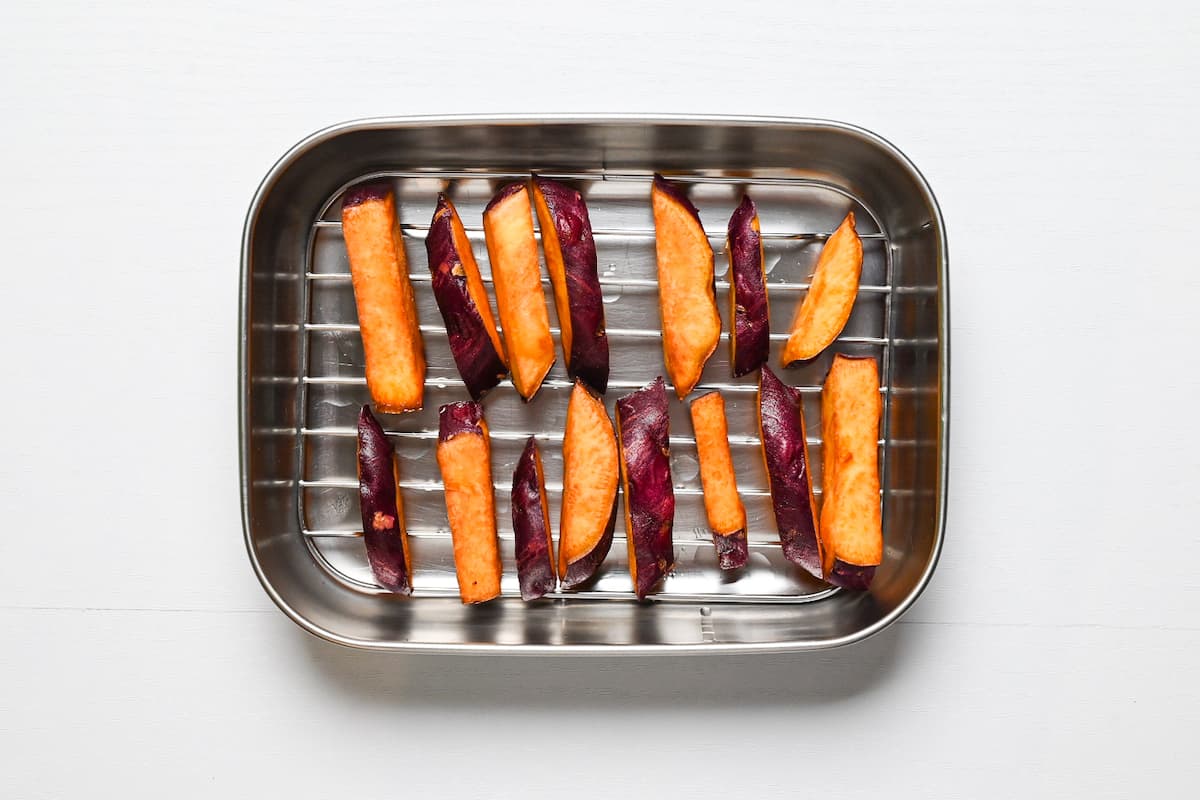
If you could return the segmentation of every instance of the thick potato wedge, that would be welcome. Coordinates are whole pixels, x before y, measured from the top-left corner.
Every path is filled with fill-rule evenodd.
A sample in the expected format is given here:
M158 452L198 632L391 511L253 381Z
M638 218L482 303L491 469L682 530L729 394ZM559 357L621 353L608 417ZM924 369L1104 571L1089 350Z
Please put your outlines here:
M443 481L446 506L453 542L454 557L461 598L464 604L483 602L500 595L501 564L497 538L488 428L479 403L463 401L444 405L440 408L437 458Z
M412 592L412 575L411 558L403 516L403 505L399 487L394 448L368 406L363 405L358 421L357 454L361 513L365 546L369 563L378 584L395 593L409 596Z
M552 282L561 334L561 344L569 376L582 380L601 395L606 391L609 372L609 352L602 295L598 274L596 251L586 204L579 192L549 179L533 177L533 196L547 268Z
M554 590L556 582L555 565L541 455L534 436L530 436L514 471L511 502L518 575L522 599L527 600L537 599Z
M524 399L529 400L535 395L554 362L554 346L549 327L549 318L542 286L528 190L522 182L503 187L490 202L484 211L484 229L499 313L514 386Z
M818 578L822 577L822 553L816 504L812 487L812 480L800 392L782 383L765 364L760 372L759 395L759 431L776 521L785 557Z
M729 221L726 248L730 269L730 335L732 374L737 377L751 373L767 362L769 353L769 309L766 281L764 253L757 210L749 195L745 195Z
M669 454L669 407L663 379L659 377L649 385L617 401L617 436L620 448L629 566L636 596L643 600L650 591L675 565L672 536L675 504Z
M439 193L436 209L425 241L432 278L432 289L446 327L450 350L469 394L476 401L502 380L508 372L504 351L481 276L469 241L458 213L449 199Z
M718 392L710 392L691 402L690 410L698 452L706 515L712 532L720 568L724 570L734 569L744 566L748 559L746 511L738 493L728 439L724 400Z
M684 398L699 382L705 363L715 350L720 337L721 323L715 300L713 253L695 207L679 188L659 175L655 175L652 188L652 203L655 222L660 314L663 334L664 362L679 398Z
M613 427L603 402L577 380L569 400L563 448L564 470L562 505L559 533L559 570L563 589L574 588L591 579L611 548L615 520L616 496L619 479L618 450Z
M783 367L814 358L838 337L845 326L853 309L858 290L863 260L862 243L855 230L855 217L851 211L826 242L819 256L807 293L797 308L782 354Z
M348 256L366 363L366 381L371 396L379 411L391 413L417 410L422 407L426 364L413 290L409 277L406 257L396 212L394 195L390 184L379 182L352 187L343 197L342 228Z
M878 456L878 438L882 410L877 363L873 357L853 358L839 354L835 357L823 389L822 410L824 485L820 531L823 542L825 579L831 583L850 589L867 589L882 558L882 529Z

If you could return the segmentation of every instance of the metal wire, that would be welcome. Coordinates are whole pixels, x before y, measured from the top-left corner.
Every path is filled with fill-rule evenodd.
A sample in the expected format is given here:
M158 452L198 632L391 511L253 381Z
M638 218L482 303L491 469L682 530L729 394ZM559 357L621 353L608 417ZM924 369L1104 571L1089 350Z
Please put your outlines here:
M304 276L302 320L299 324L280 323L274 328L301 331L300 375L268 378L270 382L299 383L297 427L276 430L281 435L295 436L297 475L303 475L311 444L322 437L353 438L353 428L308 425L308 387L315 385L365 385L365 377L311 374L310 337L318 333L359 331L357 322L312 322L312 285L323 281L350 281L349 272L315 270L317 232L341 227L340 221L324 219L350 183L331 194L309 229ZM877 298L885 304L881 336L841 336L838 342L879 348L884 409L880 455L883 512L886 520L888 496L906 493L887 489L887 471L894 442L889 439L894 349L899 346L923 346L926 341L896 339L892 310L894 293L934 293L937 287L896 287L891 244L885 232L860 234L861 239L881 241L884 254L886 283L859 286L859 301ZM358 489L355 481L327 479L295 480L298 524L316 561L337 581L365 592L385 591L335 568L320 548L318 541L361 538L359 529L309 529L306 524L306 489ZM818 188L842 195L866 212L880 231L884 230L876 213L840 186L803 178L749 178L695 175L671 177L679 183ZM797 603L818 601L838 590L827 588L807 594L733 594L664 591L654 597L659 602L746 603ZM491 181L520 180L529 175L515 172L430 170L426 171L384 171L358 177L352 183L375 179L438 179L449 189L454 181L479 179ZM547 177L578 182L650 181L650 173L597 172L539 173ZM774 230L762 232L765 241L824 241L833 232ZM549 594L564 600L629 600L631 593L600 590ZM653 239L653 228L593 228L596 238ZM622 289L655 289L659 283L654 279L600 276L600 285ZM609 340L658 338L662 333L657 329L606 327ZM713 382L695 387L699 391L750 393L758 391L755 383ZM810 288L807 281L769 281L768 292L801 295ZM400 481L403 490L442 492L441 481ZM451 534L442 529L409 527L409 538L445 539ZM437 430L388 431L394 438L437 439ZM675 545L712 546L711 540L694 538L689 530L675 533ZM403 222L401 232L407 239L423 240L429 227ZM458 378L439 376L426 379L426 387L460 387L465 384ZM454 590L417 587L413 597L455 597ZM490 435L493 440L519 441L532 434L492 429ZM573 388L572 380L546 379L542 390L561 391ZM729 436L733 447L759 447L758 436ZM612 379L609 389L639 389L644 382ZM779 549L779 541L749 541L751 550ZM428 283L431 279L427 269L410 272L412 283ZM424 335L445 335L442 325L420 325ZM695 437L674 435L671 445L695 445ZM801 385L794 387L804 394L820 394L821 385ZM533 432L540 440L561 441L561 433ZM769 492L742 488L743 497L769 496ZM482 227L466 227L469 238L482 239ZM700 489L674 488L676 495L701 495ZM706 231L710 240L724 242L725 232ZM561 484L547 482L546 489L551 495L561 491ZM506 492L512 487L499 481L493 483L497 492ZM618 530L613 539L614 546L623 546L624 538ZM785 340L788 334L772 333L771 341ZM500 540L511 540L513 534L500 530ZM820 437L808 437L809 445L820 446ZM716 289L728 289L728 281L716 281ZM482 272L484 283L491 284L490 273ZM519 597L513 590L501 595Z

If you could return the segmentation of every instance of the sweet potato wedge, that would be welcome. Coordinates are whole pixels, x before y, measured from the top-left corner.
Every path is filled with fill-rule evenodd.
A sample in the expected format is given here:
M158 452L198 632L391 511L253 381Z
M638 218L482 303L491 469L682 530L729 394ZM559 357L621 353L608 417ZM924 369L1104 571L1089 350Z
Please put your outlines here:
M365 546L369 563L376 580L384 588L401 595L410 595L412 591L412 577L411 558L403 516L402 498L398 486L398 477L394 448L368 406L363 405L359 416L357 438L357 455L361 513Z
M522 599L527 601L540 598L555 588L556 576L541 455L534 437L530 435L514 471L511 502L518 575Z
M882 529L878 456L878 439L882 408L877 364L873 357L853 358L839 354L835 357L823 388L822 401L822 426L824 446L824 485L820 531L823 542L825 579L831 583L849 589L867 589L882 558Z
M437 447L437 458L443 481L446 506L453 541L454 561L463 604L484 602L497 596L500 592L501 566L497 538L488 429L479 403L462 401L441 406L439 414L439 437Z
M655 175L652 188L652 203L655 222L657 269L665 367L681 400L698 384L705 363L715 350L720 337L721 323L715 300L713 254L696 208L679 188L659 175Z
M549 318L542 286L528 190L522 182L503 187L489 203L484 212L484 229L499 313L514 386L524 399L529 400L535 395L554 362L554 346L549 327Z
M810 288L798 306L782 354L783 367L814 358L838 337L848 321L857 295L863 260L862 243L856 232L854 213L850 212L824 245L810 281Z
M581 379L601 395L606 391L609 373L609 352L602 295L597 268L597 257L587 207L580 193L561 184L541 177L533 177L533 196L547 268L552 282L561 334L561 344L569 376Z
M505 377L508 371L505 354L488 299L471 246L458 213L449 199L440 193L425 243L432 277L432 289L446 327L451 352L468 392L477 401Z
M669 407L663 379L659 377L649 385L617 400L617 435L620 451L629 565L635 593L639 599L644 599L656 583L674 567L674 556L672 536L675 504L669 454Z
M426 364L414 293L409 277L406 257L397 217L394 195L390 184L380 182L355 186L345 193L342 209L342 229L348 256L366 363L366 380L371 397L380 411L392 413L417 410L422 407Z
M749 195L745 195L729 221L726 246L730 269L730 337L732 374L737 377L751 373L767 362L769 353L769 308L766 284L765 260L759 219L755 205Z
M759 431L776 521L785 557L818 578L822 577L822 553L816 504L812 488L812 481L800 392L782 383L769 367L763 365L760 374L758 398Z
M619 480L618 449L613 427L602 400L577 379L569 400L563 448L564 472L561 516L559 530L559 572L564 590L574 588L591 579L611 548L615 520L616 494Z
M748 560L747 523L745 508L738 494L736 480L728 439L724 400L718 392L710 392L691 402L690 410L697 446L706 513L721 569L728 570L744 566Z

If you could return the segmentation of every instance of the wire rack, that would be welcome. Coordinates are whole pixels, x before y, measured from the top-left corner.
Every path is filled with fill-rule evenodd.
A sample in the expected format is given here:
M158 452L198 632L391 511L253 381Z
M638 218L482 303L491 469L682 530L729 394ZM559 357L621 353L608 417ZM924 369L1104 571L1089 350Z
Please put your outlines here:
M307 245L300 328L302 345L298 400L296 509L302 533L315 560L336 580L361 592L384 593L372 580L361 540L354 463L357 408L368 401L349 272L341 239L340 199L350 184L385 178L393 182L427 354L426 407L419 413L381 418L400 455L401 488L414 563L414 597L457 597L450 538L433 450L437 437L437 405L468 397L445 344L445 330L433 300L423 242L438 192L446 192L459 208L486 285L492 284L481 224L481 209L493 192L507 182L528 178L527 172L381 171L362 176L330 196L312 223ZM676 474L676 570L663 581L653 600L713 603L800 603L817 601L837 591L802 573L782 557L761 460L756 424L750 424L757 390L756 375L729 379L727 269L723 253L726 223L742 192L749 192L760 206L772 317L772 367L793 308L804 296L819 247L848 210L854 210L864 247L863 281L850 323L828 353L802 369L777 373L803 393L816 494L820 494L819 396L832 352L875 355L880 363L884 411L879 444L885 525L888 498L906 490L889 486L888 473L893 449L910 443L890 439L894 332L891 301L895 293L892 246L878 216L845 188L808 178L676 175L698 207L716 257L718 303L726 330L691 399L714 389L726 396L735 467L749 518L750 565L732 575L720 573L706 524L687 407L672 399L671 463ZM649 201L650 173L589 172L539 173L577 188L588 202L596 244L613 362L606 404L611 414L616 398L663 374L653 258L654 231ZM571 386L560 357L533 403L522 404L507 379L484 400L493 446L492 472L504 570L502 597L519 597L508 505L512 466L527 436L535 435L544 452L553 528L557 529L563 420ZM548 595L561 601L633 599L620 513L611 551L596 580L583 590ZM548 278L542 273L556 344L559 334Z

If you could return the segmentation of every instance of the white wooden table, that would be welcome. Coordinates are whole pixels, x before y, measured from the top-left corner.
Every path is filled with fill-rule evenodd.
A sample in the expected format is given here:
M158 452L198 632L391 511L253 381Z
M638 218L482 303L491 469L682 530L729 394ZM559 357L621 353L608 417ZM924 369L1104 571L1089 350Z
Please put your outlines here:
M1200 776L1194 741L1200 718L1200 507L1199 360L1200 323L1200 14L1192 3L1006 3L984 12L962 4L870 3L659 9L636 3L500 11L501 4L318 4L224 2L204 10L117 1L6 8L0 30L1 297L5 313L0 488L0 797L346 796L898 797L1146 796L1154 787L1181 798ZM953 379L948 544L931 588L903 622L863 645L818 655L625 661L383 656L343 650L306 636L269 603L245 561L237 499L235 351L238 246L244 212L260 176L293 141L328 123L369 115L543 110L772 114L838 118L874 129L904 149L927 175L944 208L951 242Z

